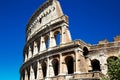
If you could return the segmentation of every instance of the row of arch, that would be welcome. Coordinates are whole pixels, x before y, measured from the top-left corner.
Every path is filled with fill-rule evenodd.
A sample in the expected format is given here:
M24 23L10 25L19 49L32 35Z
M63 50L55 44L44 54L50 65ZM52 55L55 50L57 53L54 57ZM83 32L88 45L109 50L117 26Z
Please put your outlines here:
M47 2L47 3L42 5L41 8L38 9L31 18L29 22L30 23L32 23L32 21L34 25L36 22L40 22L41 23L43 18L45 17L55 10L55 6L53 6L49 7L49 5L53 4L51 2ZM34 22L33 22L34 18L35 18L38 17ZM31 29L30 28L30 26L28 30L29 33ZM28 24L28 26L29 26L31 25ZM36 17L36 15L37 15L37 16Z
M21 80L25 80L26 78L26 73L27 75L27 79L29 80L33 79L33 76L31 79L31 75L32 77L34 74L34 79L42 79L46 77L47 77L47 73L48 67L52 67L53 69L53 73L51 74L55 74L51 77L59 75L60 71L59 73L60 67L60 65L58 64L60 64L58 59L56 59L58 58L54 59L51 61L51 65L49 64L48 63L46 60L40 62L36 62L30 66L24 69L21 74L22 74L22 78L24 78ZM67 67L67 73L70 74L74 73L74 60L72 56L67 56L65 59L65 63ZM36 70L41 70L41 73L37 73L38 71ZM41 78L37 78L40 76L41 76Z
M101 71L101 65L99 60L95 59L93 60L91 60L92 71ZM115 56L111 56L107 58L107 67L109 63L109 61L114 60L114 61L118 59L119 58ZM107 68L107 70L108 70L108 69Z
M66 73L70 74L73 74L74 72L74 58L71 56L69 56L65 58L65 63L67 67L67 71L69 71ZM59 60L57 59L53 59L51 63L53 64L51 65L53 69L54 75L55 76L57 76L59 73L59 67L60 69L59 64ZM93 71L101 71L100 64L99 60L95 59L93 60L91 60L92 70ZM42 76L43 74L42 78L45 78L47 74L47 63L48 62L44 61L42 62L41 62ZM33 70L34 74L34 77L36 80L37 76L37 71L39 66L40 68L40 64L38 67L36 62L35 64L34 62L34 65L32 65ZM27 68L28 80L30 77L30 68ZM107 60L108 63L109 59L114 59L115 60L118 58L116 57L112 56L114 57L109 57ZM23 77L25 77L24 75ZM24 73L25 75L25 72Z
M40 52L48 49L54 47L59 46L61 43L61 33L60 29L59 29L55 31L51 31L48 35L47 33L44 37L43 35L40 39L37 39L33 42L29 44L30 45L26 47L24 54L24 59L25 61L29 58L36 54L40 53Z
M60 63L59 59L55 58L56 59L52 59L51 64L51 65L47 63L47 61L46 60L41 62L40 62L41 66L41 67L40 66L40 65L38 66L36 65L38 65L36 61L36 64L35 62L33 66L32 64L32 68L34 73L34 77L36 80L38 73L37 74L38 71L36 70L40 70L38 68L42 68L41 69L42 71L42 76L43 74L42 78L45 78L47 75L47 71L48 67L52 67L53 71L53 75L54 74L53 76L56 76L59 75L60 71ZM67 74L72 74L76 71L74 69L75 67L75 62L74 64L75 60L73 56L66 56L64 60L66 62L61 64L66 64L67 70ZM92 68L93 69L89 71L88 69L88 72L101 71L103 71L101 69L101 65L99 60L95 59L94 59L90 61L92 63L90 63ZM110 59L116 60L118 58L114 56L110 56L112 57L108 57L107 62L108 63ZM30 68L31 70L30 66L28 69L27 67L27 72L29 79L30 77L30 71L31 73ZM83 54L89 53L85 50L87 49L83 50ZM25 78L25 69L22 74L23 74L23 78Z

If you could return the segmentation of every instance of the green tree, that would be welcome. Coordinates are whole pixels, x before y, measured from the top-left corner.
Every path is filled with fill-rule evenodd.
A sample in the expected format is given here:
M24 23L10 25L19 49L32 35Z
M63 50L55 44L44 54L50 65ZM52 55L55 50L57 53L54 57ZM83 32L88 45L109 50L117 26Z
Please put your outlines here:
M107 63L108 67L108 74L109 78L104 78L101 80L120 80L120 56L119 58L115 59L117 58L112 58L108 59L108 65Z
M108 62L108 75L110 79L111 80L120 80L120 56L119 58L115 60L116 59L110 59Z
M103 78L101 79L103 80L111 80L107 77Z

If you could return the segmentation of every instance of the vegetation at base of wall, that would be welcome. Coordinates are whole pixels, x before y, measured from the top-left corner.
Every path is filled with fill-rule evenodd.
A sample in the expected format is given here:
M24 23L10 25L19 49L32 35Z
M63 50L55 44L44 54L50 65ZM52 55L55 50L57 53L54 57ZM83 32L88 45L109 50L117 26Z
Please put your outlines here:
M105 77L100 80L111 80L107 77Z
M102 80L120 80L120 57L116 59L112 59L112 58L108 60L108 64L107 65L108 65L108 77L104 78ZM108 78L109 77L109 78Z

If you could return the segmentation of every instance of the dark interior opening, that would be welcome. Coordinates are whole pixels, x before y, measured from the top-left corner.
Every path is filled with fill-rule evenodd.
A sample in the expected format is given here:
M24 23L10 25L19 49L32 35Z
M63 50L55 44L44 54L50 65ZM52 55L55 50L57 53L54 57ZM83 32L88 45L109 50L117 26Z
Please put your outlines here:
M86 46L85 48L84 46L83 50L83 54L84 56L88 55L89 52Z
M72 74L74 71L74 67L73 58L69 56L70 57L68 57L65 59L68 71L68 74Z
M42 18L40 18L39 20L40 24L42 22Z
M112 56L108 58L107 61L109 64L109 61L114 60L115 62L118 58L119 57Z
M96 60L92 60L91 62L92 66L92 71L101 71L100 66L100 62L99 61L95 59Z
M46 74L47 66L45 62L44 63L43 61L42 66L43 77L46 77Z
M46 49L50 48L49 47L49 39L48 35L45 39Z
M34 63L33 67L35 79L37 78L37 63Z
M59 64L57 59L56 59L52 61L54 72L56 77L57 74L58 76L58 73L59 69L58 71Z
M27 68L28 76L28 80L30 80L30 68Z
M57 46L58 45L60 45L60 33L59 32L55 32L54 36L55 36Z

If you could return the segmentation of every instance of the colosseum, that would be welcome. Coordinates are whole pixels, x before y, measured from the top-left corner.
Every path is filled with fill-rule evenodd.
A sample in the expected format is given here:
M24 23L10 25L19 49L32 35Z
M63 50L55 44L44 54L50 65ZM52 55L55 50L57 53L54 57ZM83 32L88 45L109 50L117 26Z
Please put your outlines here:
M68 25L68 16L66 16L63 12L58 0L46 0L35 12L32 16L28 22L26 29L26 43L24 47L23 53L24 61L20 69L20 80L99 80L107 74L107 65L108 59L112 58L116 59L120 53L120 36L115 37L113 42L109 42L106 40L101 41L96 45L91 45L84 42L80 40L76 40L74 41L72 40Z

